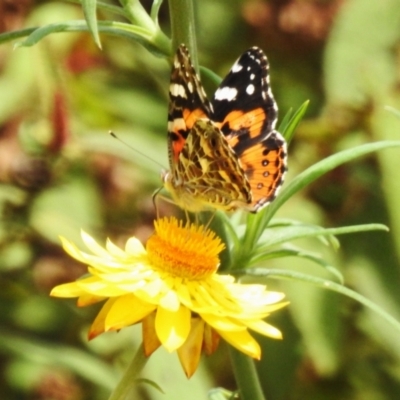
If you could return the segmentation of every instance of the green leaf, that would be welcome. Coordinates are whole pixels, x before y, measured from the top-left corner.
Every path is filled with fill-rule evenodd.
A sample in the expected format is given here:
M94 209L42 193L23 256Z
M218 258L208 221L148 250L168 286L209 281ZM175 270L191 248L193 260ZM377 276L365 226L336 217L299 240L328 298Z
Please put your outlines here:
M373 101L375 107L385 93L395 92L398 80L398 71L392 49L396 47L400 39L399 21L400 17L400 9L398 0L386 0L383 8L382 3L374 0L352 0L336 16L324 53L324 86L328 104L343 105L353 110L362 107L368 107L369 102ZM374 27L372 30L367 27Z
M96 384L111 390L115 385L117 381L117 375L114 369L96 357L88 354L84 351L68 346L53 345L48 342L43 342L36 340L32 337L25 337L19 336L14 333L9 333L5 331L0 331L0 347L2 351L6 350L18 355L39 365L55 366L59 365L71 370L80 376Z
M285 138L287 144L291 144L290 143L293 137L296 129L298 125L303 118L307 110L309 103L308 99L300 106L293 116L291 116L293 110L291 110L286 114L279 127L279 130Z
M36 29L24 40L15 44L14 48L23 47L29 47L34 45L44 38L52 33L63 32L84 31L88 31L88 27L86 21L80 20L67 21L67 22L51 24Z
M400 323L394 318L380 307L373 302L356 292L342 285L332 281L306 274L295 272L297 271L283 270L254 268L252 269L246 269L246 274L252 276L265 277L275 279L283 279L307 283L323 289L327 289L341 294L353 299L369 308L378 314L399 332L400 332Z
M326 173L347 162L376 151L398 147L400 147L400 141L379 141L381 142L369 143L353 148L348 149L332 155L316 163L295 177L281 192L271 205L268 206L265 212L260 213L255 216L262 220L260 223L260 228L261 232L264 230L270 219L285 202L296 193Z
M293 108L291 107L287 112L281 121L278 127L278 131L280 132L284 132L289 124L289 121L292 119L293 115Z
M82 227L86 229L101 226L102 222L101 202L99 196L98 189L92 180L82 177L63 181L62 185L53 186L36 197L31 207L30 221L29 222L32 228L48 240L59 245L59 234L79 243L81 242L79 232Z
M297 257L306 259L311 261L322 267L327 270L331 273L338 279L339 283L343 284L344 280L343 276L338 269L333 266L315 253L309 252L299 248L292 247L290 248L283 248L273 251L262 253L258 253L249 261L248 267L251 268L265 261L267 261L273 258L284 257Z
M155 33L144 28L137 26L125 23L110 21L102 21L98 22L98 32L107 33L113 35L118 36L137 41L145 47L156 56L168 56L170 52L170 40L160 33ZM89 32L89 29L85 20L72 20L61 23L50 24L40 28L35 29L26 39L21 42L16 43L15 47L29 46L33 46L45 37L53 33L62 32Z
M237 394L238 396L238 393L229 391L223 388L214 388L209 391L208 396L209 400L233 400L238 399Z
M151 8L150 15L151 19L155 22L154 23L158 25L158 18L159 10L163 2L163 0L154 0Z
M222 82L222 78L213 71L210 69L203 66L200 66L200 71L202 78L206 78L207 79L211 82L217 87Z
M269 225L264 234L266 234L271 228L288 227L303 227L313 229L321 229L321 226L318 225L305 223L300 221L287 218L282 218L278 219L274 219ZM329 236L319 238L322 243L326 245L331 245L336 251L340 246L338 240L332 235L327 235Z
M380 224L365 224L361 225L357 225L335 228L326 228L310 225L304 226L289 227L266 229L260 239L260 244L257 248L257 252L264 251L269 251L271 246L275 246L279 244L293 240L309 237L318 237L363 232L375 230L381 230L386 231L390 230L384 225Z
M96 4L97 0L82 0L82 6L85 18L90 31L97 46L101 49L101 44L98 30L96 10Z
M136 378L136 383L139 384L141 383L146 384L153 388L162 394L166 394L165 393L162 389L160 385L159 385L154 381L149 379L143 378L138 378L137 380Z
M34 28L28 28L20 30L9 32L4 33L0 34L0 44L24 37L29 35L37 29L39 29L36 27L32 27Z

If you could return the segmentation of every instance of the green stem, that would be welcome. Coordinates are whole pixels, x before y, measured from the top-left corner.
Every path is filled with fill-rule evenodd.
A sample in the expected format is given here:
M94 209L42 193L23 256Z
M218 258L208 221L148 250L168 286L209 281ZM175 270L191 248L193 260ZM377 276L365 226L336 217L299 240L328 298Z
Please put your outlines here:
M266 400L262 390L256 369L253 360L249 357L240 352L231 346L228 346L234 374L239 391L239 396L241 400Z
M148 359L144 354L143 344L138 349L134 357L129 365L126 370L121 380L117 386L111 394L108 400L126 400L130 398L129 395L133 390L136 384L137 379L139 375L146 363Z
M154 22L146 11L141 4L139 0L120 0L121 5L122 5L127 16L132 24L142 27L151 32L155 33L158 28Z
M197 48L195 26L195 16L193 0L169 0L169 8L171 27L173 53L180 44L184 43L189 49L191 56L192 62L196 70L199 71L198 67Z

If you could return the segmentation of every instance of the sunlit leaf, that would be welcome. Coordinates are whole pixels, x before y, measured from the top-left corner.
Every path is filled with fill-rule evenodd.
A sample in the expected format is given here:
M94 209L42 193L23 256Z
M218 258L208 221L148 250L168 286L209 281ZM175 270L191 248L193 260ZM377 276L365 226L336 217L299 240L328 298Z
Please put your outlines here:
M158 56L162 56L169 55L170 49L170 41L161 35L154 35L153 32L141 27L119 22L107 21L98 21L98 31L101 32L130 39L136 40L154 54ZM85 20L72 20L66 22L50 24L35 30L23 41L16 43L15 47L28 47L34 45L47 36L53 33L66 32L88 32L89 29Z
M153 0L153 3L151 8L150 15L153 21L157 24L158 24L158 18L159 10L163 2L163 0Z
M291 112L286 115L290 115L290 118L284 118L279 126L279 130L285 138L286 142L289 144L293 137L296 129L298 125L303 118L307 110L310 101L305 101L294 114L295 115L291 116Z
M85 18L90 31L97 46L101 49L101 44L98 29L97 23L96 6L97 1L95 0L82 0L82 6L84 13Z
M48 342L41 342L31 337L18 336L14 334L9 334L5 332L0 332L0 347L2 351L6 350L37 364L51 366L60 365L73 371L78 375L100 386L110 389L114 387L117 381L118 377L114 369L103 362L98 358L83 351L69 346L55 345Z
M296 281L311 284L322 289L327 289L336 292L353 299L369 308L378 314L400 333L400 322L387 313L387 312L375 303L356 292L342 285L329 280L302 273L295 272L297 271L269 269L253 268L246 270L246 274L253 276L261 276L276 279L282 279Z
M334 235L355 233L378 230L388 231L388 229L385 225L379 224L366 224L362 225L357 225L335 228L326 228L315 226L294 226L288 227L267 229L260 238L260 244L258 247L257 251L267 251L272 246L298 239L309 237L330 236Z
M371 153L376 151L400 147L400 141L380 141L382 142L369 143L353 148L348 149L332 155L320 161L308 168L297 176L283 188L281 192L271 205L267 208L265 213L259 217L260 219L269 220L272 215L291 197L296 193L323 175L341 165L357 158ZM265 225L263 224L263 230L265 229Z
M269 251L261 253L257 253L251 260L248 265L249 268L259 265L263 262L267 261L274 258L285 257L297 257L309 260L318 265L322 267L334 275L338 279L339 283L343 284L344 282L343 276L339 270L326 261L321 257L315 253L304 250L293 246L294 247L288 248L283 248L276 250Z

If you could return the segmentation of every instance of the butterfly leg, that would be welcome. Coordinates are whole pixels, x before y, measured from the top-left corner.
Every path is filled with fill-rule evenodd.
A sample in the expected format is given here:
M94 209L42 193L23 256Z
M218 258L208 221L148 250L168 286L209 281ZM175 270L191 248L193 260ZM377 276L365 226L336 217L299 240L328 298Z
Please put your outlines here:
M211 216L204 227L204 232L210 227L211 223L213 220L217 212L217 211L215 208Z
M164 187L160 187L153 193L152 198L153 203L156 213L156 219L159 219L159 212L157 200L158 196L160 192L163 188Z
M187 209L184 209L186 221L187 225L188 224L191 222L189 213ZM196 221L197 219L197 214L196 216Z

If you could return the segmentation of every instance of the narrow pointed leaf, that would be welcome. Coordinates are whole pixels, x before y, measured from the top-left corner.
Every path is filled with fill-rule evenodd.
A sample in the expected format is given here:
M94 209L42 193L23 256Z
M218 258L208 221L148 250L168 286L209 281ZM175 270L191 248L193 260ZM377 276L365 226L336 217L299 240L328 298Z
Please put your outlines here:
M151 19L158 25L158 18L159 10L163 2L163 0L154 0L151 8L150 15Z
M200 66L200 71L202 78L206 78L207 79L211 82L217 87L222 82L222 78L217 74L213 71L208 68L204 67L205 66Z
M343 276L339 270L319 256L314 253L306 251L302 249L292 248L283 248L278 250L261 253L257 253L250 261L248 265L249 268L253 267L261 263L269 260L273 258L286 257L298 257L306 259L311 261L322 267L327 270L331 273L338 279L339 283L343 284L344 280Z
M159 36L155 36L154 33L140 27L125 23L110 21L100 21L98 24L98 31L117 36L124 37L131 40L136 40L150 51L157 56L164 56L169 55L170 49L170 41L165 37ZM15 47L28 46L34 45L42 39L52 33L61 32L87 32L89 29L85 20L72 20L61 23L52 24L36 29L24 40L16 44Z
M262 251L268 251L270 247L286 242L297 239L309 237L327 236L363 232L375 230L379 230L388 231L388 229L385 225L379 224L364 224L362 225L357 225L335 228L325 228L314 226L306 226L296 227L278 228L265 231L261 239L262 244L258 246L257 252Z
M400 141L382 141L380 142L368 143L354 148L348 149L332 155L311 166L297 176L285 186L279 195L267 209L265 214L263 216L264 221L268 222L271 216L275 214L278 209L291 197L296 193L323 175L341 165L357 158L371 153L376 151L398 147L400 147ZM265 224L261 229L265 229Z
M101 44L98 29L96 10L96 6L97 0L82 0L82 6L85 18L86 21L90 31L97 46L101 49Z
M290 108L285 115L281 121L278 127L278 131L280 132L284 132L288 126L289 124L289 122L292 118L294 114L293 108Z
M296 129L298 125L303 118L307 110L309 104L309 100L305 101L288 121L287 122L285 118L279 126L279 130L283 136L284 136L287 143L289 145L294 135Z
M398 321L376 304L358 293L342 285L332 281L306 274L295 272L297 271L283 270L254 268L246 271L246 274L253 276L261 276L276 279L283 279L302 282L314 285L323 289L327 289L341 294L353 299L367 307L378 314L398 331L400 332L400 322Z

